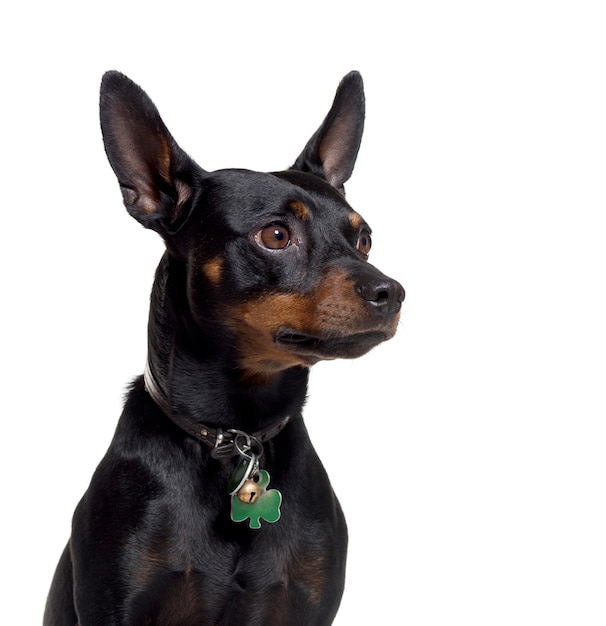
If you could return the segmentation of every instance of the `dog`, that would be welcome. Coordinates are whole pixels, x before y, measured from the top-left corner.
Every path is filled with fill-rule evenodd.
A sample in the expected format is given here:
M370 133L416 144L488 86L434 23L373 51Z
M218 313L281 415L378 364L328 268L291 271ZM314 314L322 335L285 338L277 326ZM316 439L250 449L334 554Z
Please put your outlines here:
M368 263L372 234L365 220L345 200L344 183L350 178L361 142L366 102L361 75L352 71L340 83L329 113L289 170L268 173L237 169L204 171L178 146L146 92L124 75L114 70L103 75L100 97L101 128L107 157L116 175L127 211L144 226L159 233L166 245L152 288L148 333L148 357L145 374L131 383L113 440L74 513L72 533L55 572L44 614L44 626L177 625L321 625L333 623L344 588L347 541L347 525L326 473L311 444L302 416L310 367L320 360L359 357L395 334L405 293L401 285Z

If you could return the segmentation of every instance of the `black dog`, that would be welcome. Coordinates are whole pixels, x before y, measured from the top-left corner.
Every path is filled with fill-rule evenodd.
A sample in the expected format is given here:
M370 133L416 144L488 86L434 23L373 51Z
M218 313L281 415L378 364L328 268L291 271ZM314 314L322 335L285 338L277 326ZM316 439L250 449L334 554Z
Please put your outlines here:
M72 536L60 560L49 595L44 620L45 625L301 625L331 624L343 592L347 537L345 521L329 481L309 439L301 414L306 394L309 367L321 359L358 357L395 333L404 292L401 286L366 262L371 243L369 226L345 201L343 185L350 177L360 144L365 115L362 79L355 71L343 78L328 116L289 170L270 174L241 170L204 171L178 147L147 95L124 75L109 71L101 86L101 123L107 155L119 181L125 205L133 217L162 236L168 248L158 267L151 297L148 364L145 376L134 380L112 442L74 516Z

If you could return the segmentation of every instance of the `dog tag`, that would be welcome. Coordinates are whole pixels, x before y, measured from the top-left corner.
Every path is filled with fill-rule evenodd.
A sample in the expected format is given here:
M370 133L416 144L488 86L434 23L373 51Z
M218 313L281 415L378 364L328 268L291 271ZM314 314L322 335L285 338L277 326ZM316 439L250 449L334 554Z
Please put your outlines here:
M232 496L238 492L246 481L253 477L256 472L257 458L254 454L250 457L245 457L241 459L231 476L228 483L228 493Z
M282 493L276 489L267 489L270 479L269 473L264 470L259 470L256 485L256 489L248 483L253 481L243 480L241 488L243 493L233 493L231 500L231 519L235 522L240 522L250 518L249 526L252 530L261 528L260 520L262 519L270 523L275 523L280 519L281 513L280 508L282 501Z

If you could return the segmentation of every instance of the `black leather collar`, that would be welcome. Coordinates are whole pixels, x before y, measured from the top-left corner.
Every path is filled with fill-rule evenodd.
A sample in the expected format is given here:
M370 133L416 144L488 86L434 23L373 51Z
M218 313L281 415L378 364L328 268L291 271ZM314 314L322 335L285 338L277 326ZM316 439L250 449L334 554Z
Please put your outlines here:
M167 396L156 379L148 361L147 361L144 373L144 382L146 390L157 405L177 426L212 449L212 455L216 457L230 457L236 454L234 442L236 435L244 433L231 429L225 430L193 422L184 417L173 413ZM247 436L252 440L262 444L270 440L283 430L290 420L290 416L286 416L282 420L268 428L260 430Z

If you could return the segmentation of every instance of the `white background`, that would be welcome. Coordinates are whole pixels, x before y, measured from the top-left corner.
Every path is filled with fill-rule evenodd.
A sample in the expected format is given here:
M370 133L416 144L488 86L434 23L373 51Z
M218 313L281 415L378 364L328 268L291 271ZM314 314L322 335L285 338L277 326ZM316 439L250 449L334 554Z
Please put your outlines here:
M398 336L359 361L322 364L314 369L306 419L347 515L351 534L346 592L336 624L595 625L606 623L605 389L606 23L601 2L570 1L293 2L68 2L14 2L2 9L0 131L2 186L1 462L2 624L39 624L53 569L69 533L70 517L113 433L127 382L143 370L148 296L161 247L160 239L127 216L101 144L97 108L98 86L103 70L120 69L149 91L178 142L207 170L233 166L272 171L290 165L328 110L339 79L352 68L363 72L368 100L365 137L347 198L372 224L375 234L371 261L404 284L408 294Z

